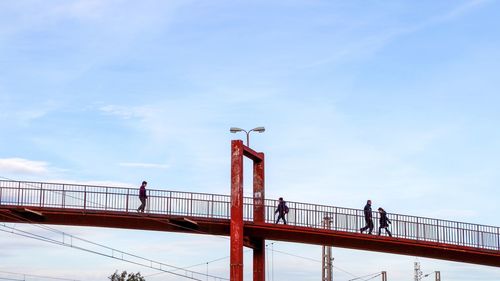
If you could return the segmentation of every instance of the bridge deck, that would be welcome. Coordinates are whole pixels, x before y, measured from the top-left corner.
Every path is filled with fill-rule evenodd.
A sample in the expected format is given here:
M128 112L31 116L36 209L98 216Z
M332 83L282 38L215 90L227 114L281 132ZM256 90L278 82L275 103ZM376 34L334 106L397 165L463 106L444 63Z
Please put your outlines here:
M182 232L219 235L229 235L230 211L230 197L225 195L180 192L159 190L148 190L148 202L146 213L140 215L136 212L139 202L136 189L96 186L32 182L0 181L0 221L14 222L71 225ZM363 210L293 202L289 202L288 225L274 225L274 211L277 204L276 200L265 200L266 223L253 224L253 198L244 198L244 236L284 241L315 244L356 249L426 257L500 267L500 228L498 227L396 214L387 214L392 222L391 229L394 237L360 234L358 229L364 225ZM378 213L373 212L375 229L378 229ZM325 226L325 216L332 222Z

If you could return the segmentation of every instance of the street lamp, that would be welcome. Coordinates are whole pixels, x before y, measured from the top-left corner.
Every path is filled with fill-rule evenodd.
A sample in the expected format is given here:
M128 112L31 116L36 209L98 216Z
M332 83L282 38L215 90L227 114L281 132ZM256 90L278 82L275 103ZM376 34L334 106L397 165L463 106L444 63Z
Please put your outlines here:
M246 144L248 148L249 146L249 136L250 132L255 131L259 133L263 133L265 130L265 128L263 127L257 127L252 129L248 131L245 130L237 127L231 127L230 130L231 133L244 132L246 133L247 140Z

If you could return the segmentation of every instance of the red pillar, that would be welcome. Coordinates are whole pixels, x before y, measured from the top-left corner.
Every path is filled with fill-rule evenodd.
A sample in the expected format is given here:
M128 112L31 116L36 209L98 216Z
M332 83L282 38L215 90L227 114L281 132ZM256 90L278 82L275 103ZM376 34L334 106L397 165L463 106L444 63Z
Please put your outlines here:
M265 197L264 190L265 192L264 179L264 153L258 153L261 160L254 160L253 185L253 203L254 223L265 223L265 207L264 203ZM265 281L265 239L254 239L253 242L254 246L253 253L253 281Z
M231 145L231 211L230 234L230 281L243 281L243 221L243 144L241 140L232 140Z

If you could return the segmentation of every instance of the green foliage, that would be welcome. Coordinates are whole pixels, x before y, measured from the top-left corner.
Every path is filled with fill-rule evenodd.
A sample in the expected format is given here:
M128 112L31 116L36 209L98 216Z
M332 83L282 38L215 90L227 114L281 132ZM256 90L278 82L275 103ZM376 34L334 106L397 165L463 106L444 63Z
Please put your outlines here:
M146 279L142 276L141 276L140 272L136 273L127 273L127 271L124 271L120 274L119 275L117 270L114 274L108 277L111 281L146 281Z

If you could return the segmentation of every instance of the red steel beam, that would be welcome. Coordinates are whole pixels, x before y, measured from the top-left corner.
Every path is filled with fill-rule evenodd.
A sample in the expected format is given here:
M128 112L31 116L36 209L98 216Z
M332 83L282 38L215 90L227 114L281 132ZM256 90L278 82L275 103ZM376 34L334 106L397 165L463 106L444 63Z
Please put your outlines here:
M236 141L240 141L243 147L243 152L245 157L247 157L255 162L263 162L264 160L264 154L259 152L254 151L254 150L247 146L243 145L242 141L240 140L233 140Z
M243 224L243 163L244 147L241 140L232 140L231 145L231 203L230 236L230 281L243 281L243 245L244 241Z
M264 207L265 194L264 153L257 153L255 159L253 161L253 207L254 223L265 223L265 205ZM256 246L253 249L253 281L265 281L265 239L252 237Z

